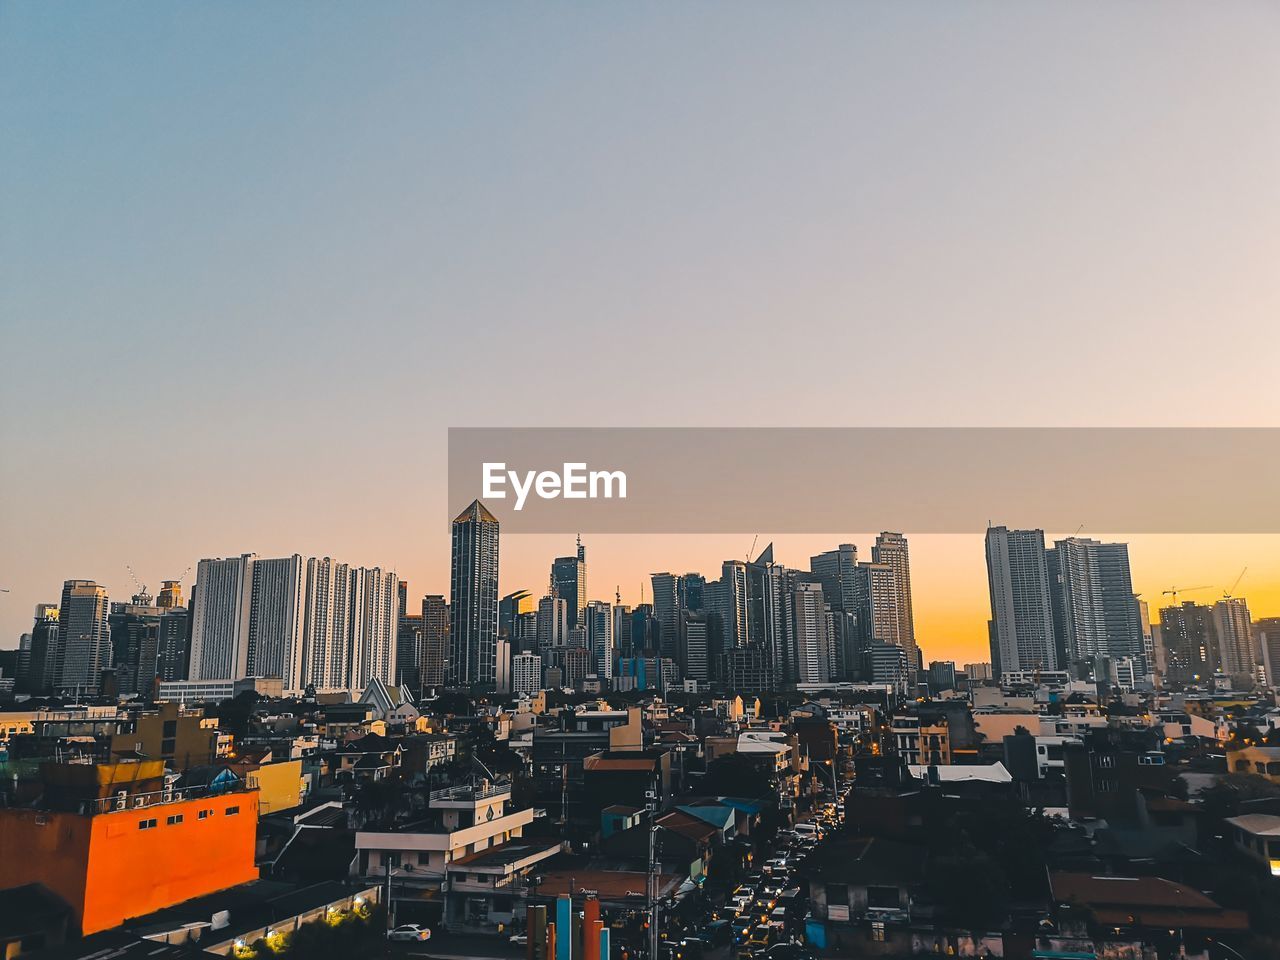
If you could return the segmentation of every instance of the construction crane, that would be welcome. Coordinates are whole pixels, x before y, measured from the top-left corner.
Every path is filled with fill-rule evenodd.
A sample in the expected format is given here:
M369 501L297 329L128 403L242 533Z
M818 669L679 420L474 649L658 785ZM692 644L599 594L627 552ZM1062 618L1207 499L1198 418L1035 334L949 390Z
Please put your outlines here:
M1178 601L1178 597L1179 593L1198 591L1212 588L1207 585L1189 587L1175 587L1162 591L1163 595L1174 597L1172 602L1176 605Z
M1223 600L1231 600L1236 589L1246 573L1249 567L1245 566L1242 571L1228 590L1224 590L1223 595Z
M758 534L756 534L754 538L751 546L746 556L746 562L750 564L755 553L756 546L758 542Z
M130 564L126 563L126 568L137 590L139 595L148 595L146 585L141 583L134 570Z
M180 576L172 581L178 584L182 584L186 577L191 571L191 566L188 566L182 573Z

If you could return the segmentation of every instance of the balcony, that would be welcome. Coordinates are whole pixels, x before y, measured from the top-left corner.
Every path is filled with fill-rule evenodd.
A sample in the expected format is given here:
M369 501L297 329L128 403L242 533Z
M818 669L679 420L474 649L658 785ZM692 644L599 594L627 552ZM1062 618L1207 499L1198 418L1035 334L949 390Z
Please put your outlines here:
M221 784L211 787L169 788L162 790L138 793L122 793L116 795L84 801L81 806L83 813L90 815L96 815L155 807L209 797L248 792L257 789L240 780L233 783Z

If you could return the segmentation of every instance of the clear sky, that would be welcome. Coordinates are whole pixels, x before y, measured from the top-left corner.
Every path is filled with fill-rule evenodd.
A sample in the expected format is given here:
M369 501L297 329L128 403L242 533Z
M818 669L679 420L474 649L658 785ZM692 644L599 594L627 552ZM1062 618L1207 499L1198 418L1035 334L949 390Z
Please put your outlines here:
M151 585L210 554L312 552L396 567L418 591L447 591L445 432L449 425L1275 425L1280 422L1280 176L1280 8L1272 3L813 3L562 4L68 3L3 0L0 28L0 587L0 645L10 647L66 577L96 578L124 597L130 562ZM979 656L987 607L980 538L913 538L921 638L929 655ZM1134 572L1144 592L1175 583L1228 585L1245 563L1255 612L1280 614L1280 546L1276 538L1135 540ZM659 569L705 569L747 552L742 543L618 537L590 545L603 595ZM503 590L542 587L549 557L569 546L532 537L504 541ZM817 543L782 540L778 559L801 566Z

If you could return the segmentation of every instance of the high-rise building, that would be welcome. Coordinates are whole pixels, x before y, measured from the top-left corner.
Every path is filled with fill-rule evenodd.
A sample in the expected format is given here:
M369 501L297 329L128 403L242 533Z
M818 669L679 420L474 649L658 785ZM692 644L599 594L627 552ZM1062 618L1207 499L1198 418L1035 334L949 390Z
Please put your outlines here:
M164 580L158 596L154 604L161 609L170 609L184 606L181 580Z
M697 572L689 572L680 577L680 600L683 608L694 612L703 612L705 605L706 578Z
M176 681L189 679L191 620L188 608L177 606L170 608L162 608L158 629L157 652L157 675L161 681Z
M63 689L97 690L101 672L112 664L108 620L109 608L107 590L92 580L68 580L64 584L59 610L59 655L58 684Z
M448 672L450 617L449 609L443 595L427 595L422 599L421 612L422 635L420 651L419 682L423 687L441 687L446 683Z
M994 678L992 664L983 662L977 663L965 663L963 669L968 681L990 681Z
M496 681L499 547L499 521L476 499L453 520L451 562L451 650L448 681L455 686L491 685Z
M712 667L713 653L710 646L707 618L705 614L684 610L681 615L679 658L679 667L683 678L695 680L702 684L708 683L713 677Z
M136 595L131 603L112 603L108 619L111 641L113 665L115 669L118 692L123 695L152 696L158 674L159 628L163 609L142 601L150 600L150 596Z
M520 618L527 614L536 614L537 600L529 590L518 590L503 597L499 602L499 635L507 637L514 652L520 652L527 648L521 643L524 639Z
M1059 667L1056 648L1043 530L1011 530L1002 526L988 528L986 536L986 554L992 615L991 640L993 667L997 674L1020 671L1055 670Z
M886 565L892 569L894 577L894 599L896 604L897 644L907 652L909 673L915 675L920 659L914 629L914 623L908 542L903 534L896 532L882 532L873 544L872 557L874 563Z
M651 574L653 597L653 610L660 634L660 650L663 657L676 658L679 641L680 616L682 607L681 598L681 576L667 572Z
M857 609L859 596L856 584L858 576L857 548L854 544L841 544L835 549L810 557L810 570L822 585L825 598L832 607L852 611Z
M1255 643L1262 660L1266 684L1272 687L1280 686L1280 617L1267 617L1254 622Z
M1213 606L1213 621L1218 644L1218 669L1229 676L1254 675L1259 658L1254 649L1251 617L1245 599L1241 597L1225 597Z
M782 583L786 569L775 563L772 542L751 562L746 564L747 584L747 633L749 644L761 650L769 665L769 680L775 684L784 684L792 678L789 668L790 659L786 626L786 609L789 605ZM738 666L751 670L746 660L740 660Z
M539 600L537 615L537 648L545 657L550 651L564 647L569 643L568 604L564 599L554 595L548 595Z
M296 553L289 557L274 559L255 559L252 564L250 608L245 676L281 678L285 690L301 689L301 684L307 567L302 557Z
M551 570L552 592L566 602L567 608L568 629L572 630L581 623L587 600L587 572L584 547L579 536L574 556L557 558L553 561Z
M854 582L854 595L862 644L884 643L903 647L899 618L900 608L897 595L898 577L896 570L889 564L873 562L858 562Z
M612 605L605 601L588 601L584 612L585 640L587 648L592 652L593 672L602 679L611 679L613 675L614 649L614 630Z
M929 664L928 679L930 690L936 692L955 689L956 683L956 664L952 661L934 661Z
M1102 543L1092 539L1072 537L1055 543L1054 547L1045 551L1046 568L1052 601L1056 652L1060 665L1087 664L1091 667L1098 658L1143 658L1142 627L1131 578L1127 543Z
M631 608L621 603L619 591L615 595L616 601L611 610L612 622L612 647L614 651L614 659L621 656L628 656L631 652Z
M1190 601L1185 601L1179 605L1160 609L1160 635L1164 653L1166 680L1178 684L1188 684L1207 681L1218 667L1218 646L1212 608Z
M249 645L249 628L252 594L254 553L232 558L202 559L197 566L197 580L193 600L190 653L190 678L199 680L226 679L234 680L247 676Z
M796 583L792 592L792 621L794 625L794 642L796 666L796 681L803 683L820 683L830 681L832 672L831 643L830 633L831 625L829 611L825 602L821 583L800 581Z
M352 592L353 612L351 624L351 672L347 688L354 692L362 692L374 678L391 685L395 680L396 637L398 624L397 577L394 571L363 567L352 570L353 588Z
M58 682L59 646L59 610L56 604L43 604L36 604L34 622L32 630L27 671L24 684L26 691L36 695L51 692Z
M530 652L523 652L512 656L512 692L517 695L532 695L542 688L542 658L537 654Z

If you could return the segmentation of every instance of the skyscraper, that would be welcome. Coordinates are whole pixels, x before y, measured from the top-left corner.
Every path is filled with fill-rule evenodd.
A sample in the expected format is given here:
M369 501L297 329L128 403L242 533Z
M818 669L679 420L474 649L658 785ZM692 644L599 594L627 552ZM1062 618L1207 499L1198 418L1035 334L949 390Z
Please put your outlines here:
M252 565L248 645L245 670L247 676L281 678L286 690L300 689L305 615L306 565L299 554L276 559L255 559Z
M31 633L31 641L25 685L27 691L36 695L50 692L58 683L59 647L59 610L56 604L36 604L34 623Z
M162 609L169 609L184 606L181 580L164 580L155 605Z
M920 659L914 628L909 552L907 540L903 534L895 532L882 532L876 539L872 552L873 562L886 565L893 570L896 611L896 621L898 634L896 642L907 652L908 671L914 678Z
M476 499L453 520L451 562L451 651L448 680L455 686L492 685L496 680L499 545L499 521Z
M109 611L107 590L95 582L86 580L68 580L64 584L59 611L59 656L58 685L64 689L97 690L101 671L111 664L111 655L108 616Z
M835 549L810 557L810 570L822 585L825 598L832 607L852 611L856 610L858 596L856 585L858 563L856 545L841 544Z
M423 687L439 687L445 684L448 670L450 618L449 609L443 595L427 595L422 599L421 614L422 635L420 652L419 681Z
M554 594L566 602L567 610L568 629L571 630L580 625L587 600L587 573L584 547L579 536L574 556L557 558L552 562L551 577Z
M1122 543L1102 543L1091 539L1074 537L1055 542L1054 548L1044 551L1053 609L1057 656L1061 667L1071 663L1092 663L1098 656L1114 659L1144 657L1143 638L1138 606L1133 591L1127 545Z
M1241 597L1225 597L1214 604L1213 619L1217 637L1219 670L1230 676L1255 675L1259 658L1254 649L1251 618L1246 601Z
M169 608L163 608L158 628L157 671L158 678L163 681L185 680L189 678L190 660L190 641L191 621L187 607L177 606Z
M353 570L351 638L351 672L347 688L356 693L363 691L372 680L378 679L390 685L395 681L396 636L398 624L397 577L394 571L386 571L379 567L369 568L360 567Z
M1002 526L988 528L986 536L986 554L992 615L991 628L991 645L994 670L998 676L1009 671L1058 670L1043 530L1011 530Z
M854 595L862 644L864 647L873 643L883 643L903 647L899 616L901 607L898 601L898 574L891 564L865 561L857 564L854 582Z
M530 590L518 590L503 596L499 602L499 636L507 636L513 651L519 652L525 649L521 642L525 639L520 624L520 618L526 614L536 614L537 601Z
M1280 616L1259 619L1254 625L1255 643L1263 663L1266 684L1273 687L1280 686Z
M190 655L190 678L199 680L220 679L238 679L247 676L253 566L256 554L245 554L235 558L202 559L197 566L197 576L192 615Z
M159 627L163 610L144 601L150 601L150 596L136 595L131 603L112 603L108 618L113 658L119 694L148 697L152 694L158 670Z
M822 683L831 679L830 621L821 583L800 581L795 584L792 594L792 602L797 681L803 683Z
M660 650L663 657L676 658L679 641L680 615L682 607L681 600L681 576L667 572L651 574L654 616L660 631Z
M568 613L568 604L564 599L554 595L548 595L539 600L537 614L537 649L544 657L553 656L552 651L566 646L569 642Z
M1163 647L1167 680L1174 683L1187 684L1207 680L1217 668L1217 641L1212 608L1185 600L1181 605L1160 609L1160 634Z
M611 679L613 675L614 649L614 630L612 605L605 601L588 601L585 611L585 642L592 654L594 671L601 679Z

